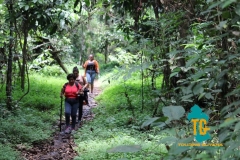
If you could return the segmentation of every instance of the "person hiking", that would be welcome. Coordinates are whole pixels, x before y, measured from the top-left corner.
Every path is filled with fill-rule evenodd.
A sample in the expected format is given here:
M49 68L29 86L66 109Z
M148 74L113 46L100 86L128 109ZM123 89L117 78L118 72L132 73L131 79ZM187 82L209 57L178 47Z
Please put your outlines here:
M84 76L80 75L79 76L79 71L77 67L74 67L73 69L73 73L76 78L77 76L76 81L77 82L82 86L82 93L84 94L80 94L79 99L78 115L78 120L75 122L80 124L81 122L83 111L83 107L84 101L87 106L88 104L88 93L87 95L88 90L87 85L88 85L86 81Z
M84 73L85 77L86 75L88 86L87 85L88 89L90 84L90 92L93 93L94 84L94 80L96 75L97 74L101 73L99 71L99 65L97 61L95 60L93 55L91 54L90 53L89 58L83 65L83 68L85 68L85 75Z
M79 104L78 96L81 92L82 86L75 82L76 78L74 75L75 74L68 74L67 77L68 83L66 83L64 84L62 89L61 90L60 97L63 98L61 97L65 96L65 115L66 127L64 133L68 134L75 130L76 120L77 108L78 110ZM71 115L72 123L70 127L70 124L70 117Z

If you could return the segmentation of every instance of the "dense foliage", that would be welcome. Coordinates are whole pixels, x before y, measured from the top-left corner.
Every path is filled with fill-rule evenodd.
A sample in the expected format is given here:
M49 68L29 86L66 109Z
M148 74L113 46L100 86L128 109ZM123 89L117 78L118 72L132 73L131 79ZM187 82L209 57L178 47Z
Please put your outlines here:
M29 94L24 97L21 102L18 102L23 94L21 90L19 85L19 81L16 81L13 86L14 90L13 94L16 104L14 107L14 112L11 112L6 109L5 104L3 99L1 99L0 118L1 122L0 131L1 136L0 141L1 146L0 150L1 154L0 159L20 159L19 153L14 150L19 149L27 149L31 147L33 143L37 143L45 140L49 138L55 130L53 126L57 121L59 116L60 106L60 101L59 94L61 86L66 82L65 77L60 76L60 78L46 76L34 73L31 73L30 80L30 89ZM4 97L4 90L1 90L0 95L2 97Z
M82 64L92 52L101 65L101 72L103 82L108 84L109 86L98 99L107 114L113 114L109 121L114 122L116 112L126 110L117 114L129 112L128 117L120 116L116 128L124 123L128 118L135 119L135 125L141 128L141 132L148 133L153 129L159 128L163 131L155 133L161 135L164 131L168 138L158 143L164 144L169 152L160 155L170 159L177 158L190 158L207 159L211 157L218 159L239 159L239 84L240 2L236 0L154 0L67 0L63 1L55 0L51 1L37 0L4 0L0 5L0 14L2 18L0 22L0 44L1 108L1 145L8 144L6 148L0 150L0 152L12 152L12 147L18 143L30 143L48 138L50 132L41 131L47 129L30 117L34 117L43 111L49 111L53 117L40 116L41 121L48 122L50 127L57 112L56 102L51 100L57 98L59 85L65 77L58 81L56 77L72 71L66 64ZM195 142L192 132L192 124L187 121L186 117L194 103L198 105L210 116L208 124L212 139L206 142L223 143L224 147L178 147L178 143ZM43 136L30 135L24 130L32 130ZM19 119L19 125L7 123L14 120ZM11 137L17 132L22 133L17 137ZM50 79L54 77L54 80L45 80L46 75ZM38 76L28 76L36 72ZM43 92L43 89L50 89ZM170 116L175 114L175 118ZM14 152L13 156L18 156Z

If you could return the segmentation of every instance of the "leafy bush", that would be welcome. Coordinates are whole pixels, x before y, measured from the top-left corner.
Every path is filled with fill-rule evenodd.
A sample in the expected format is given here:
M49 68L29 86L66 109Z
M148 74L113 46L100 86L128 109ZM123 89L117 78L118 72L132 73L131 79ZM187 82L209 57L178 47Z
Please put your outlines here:
M110 55L109 58L111 61L114 61L122 65L130 65L135 63L137 58L137 57L138 56L126 51L125 49L121 48L120 49L119 47L115 49L116 55Z
M142 83L141 78L139 74L135 72L133 72L134 78L131 78L127 80L122 80L121 78L113 80L110 84L105 82L100 84L104 86L104 90L102 94L95 98L99 101L101 105L106 107L106 111L110 113L114 113L122 110L126 110L126 109L134 114L134 112L142 112L143 110L148 112L153 112L154 109L160 107L160 105L156 102L159 95L160 94L155 92L157 91L151 89L150 82L151 81L147 78L143 80L144 82L142 87ZM161 86L161 82L162 78L161 76L157 78L156 86L159 87ZM114 73L112 71L111 74L105 75L103 76L106 77L112 77ZM100 80L104 81L107 80L103 78Z
M125 110L126 109L131 111L132 110L140 110L141 102L141 89L138 83L132 83L122 84L124 83L117 85L113 85L105 89L101 95L97 97L97 99L102 105L106 106L106 110L111 113L117 112L121 110ZM144 90L144 94L145 102L143 102L147 105L150 105L149 108L151 107L150 103L149 103L151 98L150 97L150 93L148 89L148 88L145 87ZM116 100L117 98L117 102Z
M48 50L44 50L42 54L41 52L40 56L39 54L37 58L35 58L29 68L32 69L36 70L38 71L47 66L51 64L54 60L55 59L51 58L51 55Z
M105 58L104 54L98 53L95 55L95 59L101 64L103 64L105 62Z
M17 160L15 159L20 160L22 160L22 157L21 159L20 154L10 147L6 145L4 145L0 143L0 159L3 160Z
M162 133L166 133L168 136L160 141L159 143L168 145L169 150L165 157L167 159L201 159L205 160L210 159L217 159L215 160L222 159L222 160L229 159L239 159L239 135L240 127L239 118L234 118L232 117L224 121L220 121L220 125L216 126L216 121L214 120L209 122L208 125L210 128L211 139L202 142L207 145L210 144L214 144L217 146L197 146L193 147L189 146L179 146L179 143L183 143L187 144L192 143L197 143L193 136L193 125L185 120L186 116L185 112L181 106L167 106L169 107L164 107L169 109L164 115L168 117L168 120L164 123L160 124L160 126L157 122L155 126L162 128ZM155 120L150 121L151 119L148 120L149 124L154 124L154 121L157 121L163 118L151 118ZM216 144L222 143L224 145L219 147ZM204 110L208 113L213 112L210 110ZM232 129L235 132L231 132Z
M56 65L51 65L53 66L46 66L39 72L42 73L44 74L42 75L49 76L60 76L64 74L65 74L63 70L62 71L62 67L61 69L60 67Z
M110 62L106 64L101 64L100 68L101 66L101 70L104 70L104 72L108 72L112 70L113 68L118 67L121 65L117 62L115 61L111 61L113 62Z
M156 159L160 157L164 159L229 159L239 159L239 123L239 118L236 117L240 110L235 110L225 117L230 119L225 121L221 120L216 122L213 118L209 123L211 129L212 139L207 141L207 143L223 143L224 147L184 147L178 146L178 143L189 143L194 142L192 125L186 119L186 113L182 106L168 107L163 107L164 112L162 112L163 116L151 118L146 116L152 113L153 105L154 101L144 101L146 107L144 112L140 112L141 104L141 84L139 80L134 83L130 80L124 83L126 84L117 82L105 89L102 94L97 97L100 107L96 108L95 111L98 116L96 120L84 126L82 132L76 135L78 146L77 150L83 157L78 157L75 159L80 159L84 157L85 159L93 159L100 156L103 159L118 159L122 158L137 159L141 159L143 155L147 156L151 159ZM141 142L142 146L146 145L139 140L145 138L151 141L158 141L158 145L162 147L158 153L154 153L154 149L136 152L139 154L123 152L126 154L120 153L108 153L109 149L116 149L115 147L123 145L139 145L136 141ZM150 99L154 97L151 90L148 90L145 83L144 90L144 99ZM128 102L124 93L127 93L134 107L135 113L135 117L131 114ZM203 111L207 112L211 117L216 115L215 111L209 108ZM124 142L124 135L131 132L128 142ZM221 114L224 115L227 110L226 107L222 109ZM118 136L121 135L122 141L118 143ZM82 150L83 146L88 147L88 150ZM145 131L145 132L136 131L135 129ZM216 123L221 124L220 126L216 126ZM136 139L131 141L132 136ZM165 100L165 102L172 101L170 100ZM148 128L150 124L152 127ZM147 138L143 136L146 134ZM151 145L156 147L153 143ZM166 109L170 109L167 112ZM161 137L158 139L155 137ZM93 154L94 151L97 154ZM173 102L167 103L172 104ZM92 132L89 133L90 129Z

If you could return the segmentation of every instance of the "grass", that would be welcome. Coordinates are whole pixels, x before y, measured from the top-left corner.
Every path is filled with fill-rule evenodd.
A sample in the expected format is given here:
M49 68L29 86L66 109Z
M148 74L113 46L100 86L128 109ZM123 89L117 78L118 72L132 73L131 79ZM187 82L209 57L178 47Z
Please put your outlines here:
M229 147L215 148L211 147L203 149L203 148L192 147L188 148L178 146L178 143L189 143L189 141L192 137L191 127L186 123L186 119L180 119L175 122L172 122L168 127L164 128L155 127L147 128L141 126L152 114L155 107L157 96L152 91L149 86L149 80L145 80L143 90L144 106L142 111L142 100L141 79L139 74L133 73L131 78L124 80L123 76L118 75L118 79L113 79L114 74L118 74L117 69L110 73L106 73L102 80L105 78L104 91L97 98L99 106L94 111L96 118L91 122L84 124L83 128L76 133L75 137L75 141L77 145L76 149L80 155L74 159L78 160L93 160L97 159L122 160L143 160L147 159L151 160L160 159L209 159L210 157L213 159L223 159L239 157L239 147L237 138L226 138L225 145L236 147L235 150L228 150ZM131 153L115 148L123 145L132 145L141 146L141 150L137 152L131 152ZM227 132L220 133L219 137L223 136L229 136L229 130L224 130ZM157 80L157 88L159 89L161 85L161 76ZM106 83L107 80L114 80L110 84ZM168 145L168 151L164 144ZM161 106L157 109L161 111ZM158 125L156 121L155 125Z
M109 84L107 80L119 72L116 68L108 72L101 71L100 86L106 90L96 99L99 101L99 107L94 111L97 116L94 120L85 124L83 128L74 135L77 146L76 150L80 153L80 157L76 157L76 159L117 159L121 158L138 159L146 159L147 156L153 159L157 157L163 156L166 152L165 146L156 142L165 135L159 134L157 129L145 132L140 131L140 126L151 113L153 107L151 98L148 93L149 91L146 83L144 89L144 114L141 110L141 84L140 77L137 81L136 78L129 80L124 83L115 79ZM5 103L3 99L0 100L0 111L1 115L0 120L0 155L7 153L1 157L5 160L20 159L19 152L14 149L18 144L29 149L33 142L38 142L49 138L54 131L52 127L58 118L60 109L60 101L59 94L62 86L66 81L66 74L62 72L56 66L37 73L30 73L30 89L28 94L18 103L16 103L26 91L28 86L25 86L25 92L22 92L19 86L20 83L16 80L13 87L14 112L9 112L5 107ZM122 144L127 145L141 145L141 151L134 153L112 153L106 152L111 148ZM1 89L0 96L5 98L5 91ZM68 65L67 68L70 72L75 65ZM130 101L127 101L126 93L128 94ZM81 75L84 71L79 67ZM131 103L133 107L128 106Z
M15 83L16 84L13 88L14 112L9 112L5 107L5 102L1 99L1 104L0 111L1 115L0 119L1 123L0 128L0 147L0 153L7 153L3 158L1 154L0 159L8 160L15 159L19 159L19 152L15 151L15 147L20 144L26 148L31 147L32 143L41 141L47 139L51 136L54 131L52 128L59 116L60 106L60 90L64 83L67 81L64 75L56 77L57 76L46 76L39 73L31 73L30 80L30 89L28 94L18 103L16 103L22 95L27 91L27 85L24 93L19 87L19 82ZM0 93L0 97L5 97L5 92L3 89Z
M123 80L121 76L119 79L112 82L110 84L106 83L107 79L113 76L114 72L110 73L106 73L103 78L99 79L104 82L103 83L104 89L102 94L95 99L97 99L99 103L103 104L106 108L106 110L112 113L116 112L122 109L128 109L132 110L141 111L143 111L139 109L143 107L143 110L148 111L152 110L155 106L155 101L154 97L156 97L155 93L151 90L150 84L150 80L144 80L143 89L142 91L142 82L140 77L141 76L137 74L132 78L127 80ZM161 85L161 81L162 77L157 78L157 88L160 88ZM131 103L132 107L131 109L130 103ZM129 99L131 101L128 101L128 97Z
M16 160L21 160L22 158L20 157L20 153L16 151L12 148L10 146L6 145L0 143L0 160L14 160L18 159Z
M119 79L110 84L103 82L104 90L96 99L97 99L99 106L93 110L97 117L93 121L85 123L81 129L74 136L77 147L74 149L79 153L79 157L76 157L75 160L84 160L107 159L115 160L120 159L143 160L143 159L154 160L164 156L167 152L166 146L157 142L166 136L158 128L154 128L151 130L146 130L141 128L142 123L151 115L154 105L152 105L152 99L149 88L145 83L144 88L144 108L142 112L141 105L142 104L141 97L141 80L136 80L137 75L134 79L130 79L124 83ZM120 145L136 145L141 147L141 150L137 152L127 153L116 152L113 153L109 150ZM112 76L111 73L107 73L99 80L103 81ZM129 101L127 101L126 93L128 94L132 107L129 106ZM160 85L159 80L158 81L158 85Z
M77 147L75 148L81 156L75 158L75 160L108 159L116 159L125 158L133 160L144 159L150 159L148 160L158 159L163 156L168 152L163 144L159 144L158 141L164 137L164 135L159 134L160 131L156 129L146 132L141 132L135 129L133 125L129 125L125 124L125 125L116 124L116 121L120 120L123 116L128 114L127 111L122 111L121 116L117 115L110 115L103 113L104 108L99 107L94 111L97 115L94 120L84 125L79 132L77 132L74 136ZM141 146L141 151L134 153L109 153L108 150L119 145L137 145Z

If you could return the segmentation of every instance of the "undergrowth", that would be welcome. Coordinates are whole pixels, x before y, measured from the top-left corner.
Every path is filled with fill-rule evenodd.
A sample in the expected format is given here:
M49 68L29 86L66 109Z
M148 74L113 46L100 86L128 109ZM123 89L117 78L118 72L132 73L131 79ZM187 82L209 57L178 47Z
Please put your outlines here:
M17 160L15 159L19 160L23 160L20 155L20 153L14 150L14 149L7 145L3 144L0 143L0 159L3 160Z
M166 135L158 133L161 131L156 128L150 131L144 132L139 131L139 125L135 124L128 124L129 120L129 115L128 111L123 111L113 114L106 113L104 107L99 107L94 110L96 117L93 121L84 124L83 127L74 136L77 147L75 149L79 152L79 157L76 157L75 160L84 160L107 159L112 159L112 160L124 158L134 160L144 159L148 160L159 159L159 157L163 157L167 152L165 145L158 143L159 140L166 136ZM141 147L141 151L137 152L129 153L113 153L109 150L114 147L120 146L121 145L135 145Z
M30 80L29 93L18 102L20 98L27 90L27 83L24 92L21 91L18 80L15 80L15 84L13 87L13 99L14 107L12 112L7 110L3 99L1 99L0 107L0 111L1 115L0 120L1 125L0 126L0 159L9 160L15 159L19 159L19 152L15 150L20 144L22 148L27 148L31 147L32 143L36 143L47 139L51 136L54 131L52 128L59 116L60 106L60 90L63 85L67 80L65 74L58 77L51 77L43 75L40 75L40 73L31 73ZM2 88L0 95L1 97L5 97L5 92Z
M131 79L127 81L116 81L110 84L108 83L104 83L104 90L96 99L98 102L98 107L94 109L96 117L93 121L85 123L81 129L74 136L77 146L75 149L79 152L79 157L74 158L77 160L112 159L112 160L123 159L140 160L138 159L151 160L158 159L166 154L167 150L164 144L157 142L168 135L159 132L162 131L158 128L153 128L150 130L147 128L141 128L142 123L152 114L153 109L151 92L146 84L143 89L144 102L141 101L142 97L141 80ZM112 148L122 145L131 145L142 148L137 152L113 152ZM143 109L142 104L144 104Z
M144 86L142 91L141 81L138 74L127 80L124 80L124 77L119 76L119 80L114 80L112 78L114 71L111 73L106 73L106 81L113 80L111 83L104 83L104 91L97 98L99 107L94 110L96 117L92 122L86 123L80 131L75 135L77 147L76 148L80 156L75 158L78 160L106 159L117 160L124 159L143 160L148 159L152 160L159 159L200 159L204 160L213 159L217 160L234 159L238 159L239 155L239 133L240 127L239 116L234 117L239 111L239 109L229 113L228 117L232 117L224 121L214 121L209 123L211 138L203 143L206 144L215 144L219 143L223 145L222 147L214 146L201 147L185 146L179 146L180 143L187 144L193 144L197 142L193 134L193 127L186 117L189 112L186 112L182 106L171 105L165 105L160 102L158 106L156 103L160 97L155 94L150 88L149 81L145 80ZM208 114L213 112L210 107L202 111ZM157 106L157 117L150 118ZM131 150L140 146L140 149L135 152L131 152ZM131 145L129 152L123 148L130 148L125 145ZM161 88L159 82L157 88ZM160 76L158 80L162 78Z

